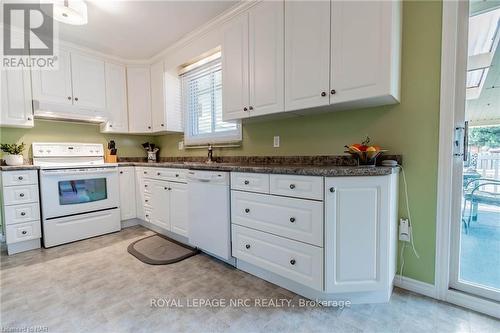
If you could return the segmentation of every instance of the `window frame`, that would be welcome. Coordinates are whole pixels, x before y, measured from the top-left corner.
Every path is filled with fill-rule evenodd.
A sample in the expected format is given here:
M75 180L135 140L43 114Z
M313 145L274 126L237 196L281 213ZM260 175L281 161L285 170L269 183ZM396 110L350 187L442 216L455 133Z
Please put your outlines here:
M217 65L222 66L222 57L218 57L207 62L206 63L205 58L200 60L201 65L193 68L183 73L179 77L181 84L181 108L184 120L184 142L185 146L190 146L214 144L229 144L240 143L242 140L242 130L241 121L233 121L236 125L236 129L234 130L219 132L214 132L198 135L193 135L193 126L192 115L187 108L188 104L187 100L189 97L186 87L189 81L189 76L193 76L207 68ZM221 96L222 96L224 88L221 81ZM212 122L215 115L212 111ZM222 68L221 69L221 75L223 75ZM222 104L220 108L224 108Z

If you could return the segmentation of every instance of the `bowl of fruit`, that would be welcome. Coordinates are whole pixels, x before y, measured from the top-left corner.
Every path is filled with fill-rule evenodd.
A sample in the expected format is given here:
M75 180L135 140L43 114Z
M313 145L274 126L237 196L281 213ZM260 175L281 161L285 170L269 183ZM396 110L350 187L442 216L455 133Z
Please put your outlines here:
M375 166L377 157L387 150L380 149L382 147L375 145L370 145L370 139L368 136L361 144L357 143L344 147L347 149L345 152L350 154L357 159L359 165L368 166Z

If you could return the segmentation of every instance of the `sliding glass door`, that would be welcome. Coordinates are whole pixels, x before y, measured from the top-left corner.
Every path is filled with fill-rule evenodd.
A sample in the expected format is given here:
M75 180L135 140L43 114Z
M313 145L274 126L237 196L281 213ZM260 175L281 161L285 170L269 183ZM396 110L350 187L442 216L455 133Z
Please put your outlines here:
M464 74L465 88L465 108L458 108L455 118L458 122L456 127L453 177L455 186L453 219L451 227L451 241L450 287L485 298L500 301L500 49L499 45L500 33L500 1L471 1L469 5L468 31L464 31L468 46L467 70Z

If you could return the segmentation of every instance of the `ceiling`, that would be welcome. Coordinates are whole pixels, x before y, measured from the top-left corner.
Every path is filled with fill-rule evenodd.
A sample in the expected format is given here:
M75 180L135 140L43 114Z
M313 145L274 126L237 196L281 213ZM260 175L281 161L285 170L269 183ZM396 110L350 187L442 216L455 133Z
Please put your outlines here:
M492 62L484 82L484 85L478 98L467 100L466 107L466 119L469 120L471 125L500 125L500 44L496 49ZM496 9L500 7L500 0L475 0L471 1L470 14L475 15Z
M76 26L64 24L59 24L59 39L107 54L129 60L138 60L149 59L187 34L215 17L239 1L165 1L87 0L88 10L88 25Z

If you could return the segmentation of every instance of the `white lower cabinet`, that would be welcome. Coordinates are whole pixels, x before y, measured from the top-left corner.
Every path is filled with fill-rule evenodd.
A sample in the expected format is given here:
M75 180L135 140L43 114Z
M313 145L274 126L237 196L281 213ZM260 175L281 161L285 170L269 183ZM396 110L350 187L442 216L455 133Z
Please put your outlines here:
M138 196L136 199L137 218L141 219L163 229L183 236L187 236L188 228L188 221L187 185L185 181L186 170L170 168L144 167L135 167L135 179Z
M121 221L126 220L138 217L137 216L136 209L136 192L135 169L132 165L131 167L119 167L119 177L120 199L120 205Z
M171 190L170 201L170 205L172 208L170 213L171 231L173 232L188 237L188 191L187 184L179 183L174 183L170 183Z
M231 195L232 209L232 223L247 227L256 229L322 247L323 243L323 203L318 201L290 198L238 191L232 191Z
M38 170L18 170L16 171L6 171L0 172L0 217L9 255L34 249L40 248L41 231L40 210L38 184Z
M231 192L232 255L237 258L237 267L306 297L314 299L348 299L354 303L388 302L392 291L392 283L396 272L397 236L397 211L398 173L382 176L322 177L269 174L269 193L254 193L254 187L245 188L245 182L256 178L254 174L234 173L232 177Z
M351 177L333 177L325 179L325 251L326 291L330 293L340 293L370 291L382 291L391 289L396 267L397 197L397 174L387 176Z
M151 214L149 222L160 227L167 230L171 230L170 223L170 211L171 213L170 204L170 183L160 180L151 180L149 183L151 195Z
M314 289L323 290L323 249L321 248L302 243L237 225L232 225L232 252L234 256L249 263L253 264L294 281L308 286Z

